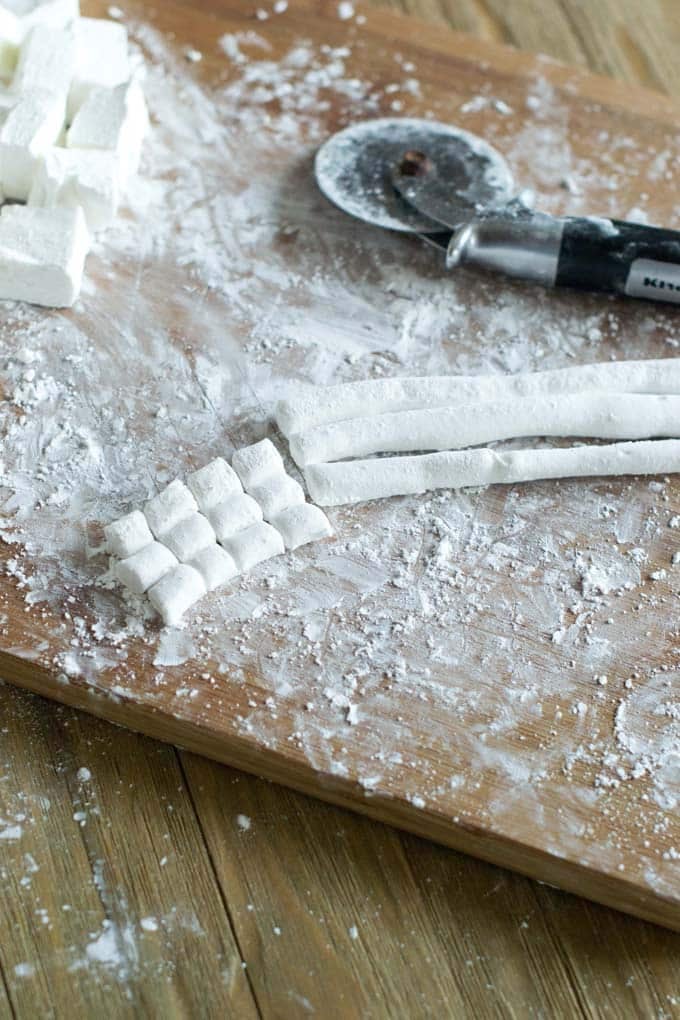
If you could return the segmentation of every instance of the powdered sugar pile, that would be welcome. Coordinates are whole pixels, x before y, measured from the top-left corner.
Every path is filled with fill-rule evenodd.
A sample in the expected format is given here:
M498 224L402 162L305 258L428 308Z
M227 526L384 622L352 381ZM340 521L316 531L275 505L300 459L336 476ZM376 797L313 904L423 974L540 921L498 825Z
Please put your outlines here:
M612 215L642 205L651 221L673 216L648 182L679 163L678 140L669 128L663 166L631 116L612 126L609 115L591 103L587 131L574 130L575 113L552 87L540 60L533 76L505 97L495 96L478 65L462 70L457 93L420 99L419 67L396 52L391 82L368 81L361 26L348 14L342 42L319 47L302 38L276 57L262 24L215 39L214 53L192 62L147 26L131 27L150 64L145 90L155 125L132 205L94 251L84 299L69 315L15 307L0 325L3 352L3 536L9 545L6 569L29 609L23 630L11 624L4 639L15 653L60 669L63 683L83 684L148 705L166 703L195 724L217 716L264 753L284 747L306 766L357 784L369 795L399 791L413 804L520 838L530 829L545 850L603 868L618 868L634 845L636 878L663 893L677 881L672 849L680 840L669 812L680 794L677 763L678 569L670 564L680 540L668 523L679 506L675 481L564 482L394 500L332 513L338 540L286 556L206 601L185 631L160 632L141 604L110 585L99 548L102 524L139 504L170 480L265 434L274 402L301 381L322 383L380 375L529 369L605 358L667 355L676 340L673 310L556 293L468 274L447 275L431 250L348 219L321 198L310 174L314 149L337 124L389 112L437 116L482 133L505 154L519 182L533 188L541 208ZM220 61L220 83L210 88L199 82L209 58ZM102 930L88 955L95 960L108 951L111 935ZM608 834L605 841L584 841L585 817ZM634 834L625 821L632 811L639 820ZM519 134L510 115L522 108ZM637 838L656 832L648 848Z

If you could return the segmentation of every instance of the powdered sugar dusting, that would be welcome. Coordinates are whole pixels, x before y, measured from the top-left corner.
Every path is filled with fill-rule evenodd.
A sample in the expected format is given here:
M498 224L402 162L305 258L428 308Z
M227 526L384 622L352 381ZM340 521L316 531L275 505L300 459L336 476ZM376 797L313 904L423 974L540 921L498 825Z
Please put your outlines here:
M663 308L557 293L465 273L446 275L434 251L351 220L325 202L312 182L312 155L331 130L357 119L396 112L447 119L489 138L542 208L611 216L638 205L652 221L672 222L675 211L649 182L677 168L680 152L672 125L664 136L662 166L639 119L589 104L572 107L539 60L531 77L498 97L478 64L461 69L455 92L429 88L417 62L391 54L392 80L371 81L358 18L337 16L328 45L296 38L280 56L267 37L268 18L242 31L217 32L213 49L198 63L146 25L130 26L150 64L145 89L155 126L129 207L93 251L83 300L68 314L11 307L0 324L3 354L2 535L6 544L5 647L59 673L61 686L84 685L114 699L171 709L194 724L219 723L262 751L277 750L370 796L395 796L417 808L526 840L528 831L545 851L608 871L627 860L628 876L662 893L677 879L677 764L677 531L666 526L679 509L676 481L576 481L398 499L331 513L338 538L271 561L223 592L207 596L183 633L160 631L144 604L113 587L101 552L101 526L145 500L168 481L265 434L275 401L300 385L387 375L519 370L607 358L666 356L677 342L675 314ZM123 974L135 969L132 934L122 925L94 930L78 960ZM7 817L0 832L16 832L22 821ZM204 84L216 59L220 67L213 84ZM587 825L607 839L583 838Z

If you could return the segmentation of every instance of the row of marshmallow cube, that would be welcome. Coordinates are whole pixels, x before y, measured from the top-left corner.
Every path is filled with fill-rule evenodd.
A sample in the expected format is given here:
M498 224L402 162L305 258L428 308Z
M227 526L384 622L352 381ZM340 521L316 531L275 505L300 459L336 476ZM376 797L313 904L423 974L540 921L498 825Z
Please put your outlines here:
M231 466L220 457L188 476L186 485L178 479L146 504L143 511L131 512L105 528L108 551L119 559L114 569L118 580L136 594L146 594L167 625L178 624L186 610L205 594L268 558L332 534L331 526L322 509L305 502L302 487L286 473L279 453L268 439L236 451Z
M7 91L0 93L0 188L5 198L29 202L27 207L4 207L0 216L0 298L27 300L38 304L70 306L78 295L91 233L106 227L114 217L122 190L138 167L142 142L149 123L142 89L131 73L126 28L114 21L78 17L78 0L48 0L20 19L0 6L0 73L9 73L14 58L17 62Z

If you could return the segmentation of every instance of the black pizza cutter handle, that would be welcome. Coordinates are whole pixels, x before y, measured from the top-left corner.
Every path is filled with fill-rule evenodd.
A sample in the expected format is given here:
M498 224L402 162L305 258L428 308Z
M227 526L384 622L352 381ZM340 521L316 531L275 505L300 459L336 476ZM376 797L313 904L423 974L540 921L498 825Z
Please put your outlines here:
M520 214L501 212L482 215L454 231L447 249L447 268L462 264L488 269L551 286L562 286L658 301L680 303L680 232L636 223L593 217L558 217L526 211Z

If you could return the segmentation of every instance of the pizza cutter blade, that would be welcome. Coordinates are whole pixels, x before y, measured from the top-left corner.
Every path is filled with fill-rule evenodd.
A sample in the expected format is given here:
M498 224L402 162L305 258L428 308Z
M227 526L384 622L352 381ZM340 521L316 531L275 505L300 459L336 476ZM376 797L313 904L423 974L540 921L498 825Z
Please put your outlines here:
M601 217L557 217L529 210L513 197L513 177L503 157L481 138L456 127L424 119L382 118L355 124L331 137L317 152L315 170L318 185L327 198L346 213L380 227L415 234L445 251L447 269L464 264L551 286L562 286L680 304L680 232Z
M355 124L331 137L317 152L315 170L318 185L327 198L345 212L377 226L399 231L423 234L438 233L455 224L467 223L479 210L509 199L513 190L512 176L503 158L483 140L458 128L429 120L409 118L383 118ZM419 210L396 190L393 179L394 170L408 151L425 152L435 167L437 178L443 185L441 199L432 209L432 214Z

